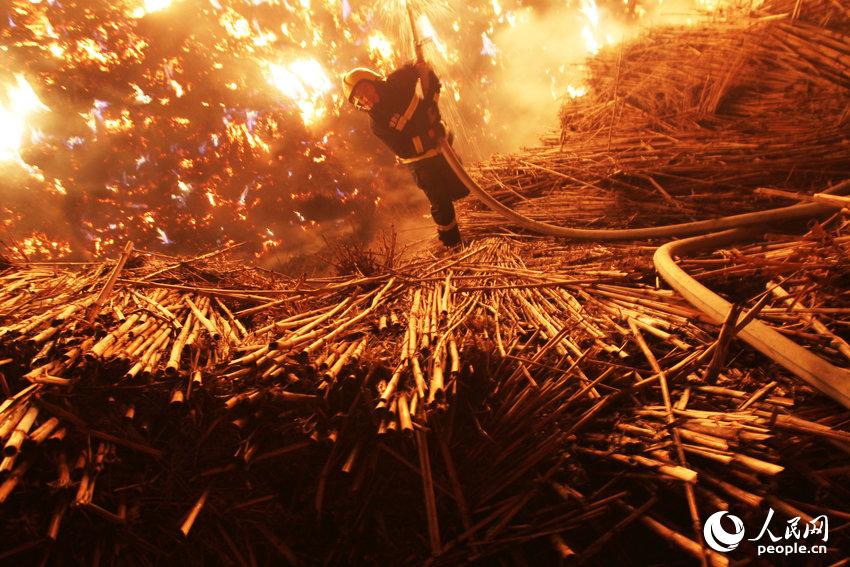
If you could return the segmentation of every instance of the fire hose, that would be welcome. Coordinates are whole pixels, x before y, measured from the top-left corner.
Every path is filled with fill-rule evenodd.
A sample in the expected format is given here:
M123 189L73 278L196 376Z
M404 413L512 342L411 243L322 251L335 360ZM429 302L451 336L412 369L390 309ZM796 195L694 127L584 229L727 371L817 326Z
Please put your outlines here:
M784 336L758 319L754 319L738 332L738 336L757 350L823 393L844 406L850 409L850 370L835 366ZM731 309L731 304L691 277L673 260L674 256L684 257L695 253L711 251L753 235L751 230L735 229L718 233L698 236L668 243L658 248L653 257L655 267L660 276L676 291L695 307L699 309L717 324L723 323Z
M440 143L441 151L454 172L472 194L492 210L527 230L545 235L572 239L597 241L638 239L701 235L668 243L658 248L654 255L654 264L659 275L675 290L717 324L722 324L731 309L731 304L692 278L674 262L673 257L712 250L752 235L753 231L740 228L815 217L835 210L834 206L810 203L692 222L633 229L579 229L559 226L535 220L516 212L500 202L477 184L464 169L450 144L444 138ZM737 333L744 341L800 378L805 382L844 406L850 409L850 370L835 366L787 338L761 321L753 320ZM845 181L829 189L825 193L841 193L850 188L850 181Z
M580 240L608 241L689 236L734 228L816 217L835 210L835 206L813 203L808 203L699 221L651 227L627 229L586 229L563 227L532 219L513 210L496 199L474 181L464 169L453 149L446 139L441 139L440 146L442 153L454 172L470 192L487 207L524 229L543 235ZM849 181L833 187L831 193L850 187Z

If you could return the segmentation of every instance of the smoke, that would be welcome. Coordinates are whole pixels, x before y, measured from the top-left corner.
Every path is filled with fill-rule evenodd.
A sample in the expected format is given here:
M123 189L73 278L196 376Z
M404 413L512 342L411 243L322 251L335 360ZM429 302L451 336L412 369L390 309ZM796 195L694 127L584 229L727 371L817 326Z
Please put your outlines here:
M580 86L583 74L582 66L588 53L581 34L584 23L579 12L575 10L554 9L546 12L523 11L515 26L500 30L491 40L496 47L499 64L496 71L491 76L495 87L490 98L492 128L497 137L497 142L491 150L501 152L514 151L522 146L536 143L541 134L556 127L558 110L569 85Z
M618 50L619 46L654 26L691 23L698 18L698 0L673 0L623 3L617 0L574 0L565 2L545 0L528 5L503 3L501 15L490 26L483 29L472 27L452 36L463 56L453 65L440 65L439 57L433 52L440 71L456 78L465 97L457 104L444 103L444 114L449 114L462 134L461 147L474 159L485 159L495 153L510 153L539 143L540 138L553 133L557 135L559 110L567 98L581 93L586 72L585 61L603 49Z

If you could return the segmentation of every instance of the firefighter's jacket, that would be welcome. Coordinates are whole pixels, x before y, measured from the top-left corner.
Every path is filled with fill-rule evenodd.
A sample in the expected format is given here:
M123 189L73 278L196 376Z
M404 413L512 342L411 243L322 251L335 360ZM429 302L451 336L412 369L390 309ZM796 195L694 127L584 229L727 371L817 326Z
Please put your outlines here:
M419 70L414 64L407 64L390 74L387 79L375 84L380 98L370 112L372 132L379 138L398 156L403 163L413 163L438 154L436 127L441 120L437 102L441 88L441 84L432 69L428 68L427 86L423 88Z

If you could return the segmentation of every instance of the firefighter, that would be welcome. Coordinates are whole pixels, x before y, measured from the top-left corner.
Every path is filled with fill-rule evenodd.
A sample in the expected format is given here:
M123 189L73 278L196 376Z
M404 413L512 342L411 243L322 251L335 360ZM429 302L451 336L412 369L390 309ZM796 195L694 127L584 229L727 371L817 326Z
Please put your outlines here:
M441 85L433 70L424 62L404 65L385 78L370 69L356 68L346 73L342 78L344 95L357 109L370 113L372 132L393 151L401 162L410 168L417 185L426 195L431 205L431 215L436 224L439 239L445 247L458 247L462 242L456 219L453 201L465 197L469 192L451 168L438 147L439 140L447 135L447 129L441 119L438 103Z

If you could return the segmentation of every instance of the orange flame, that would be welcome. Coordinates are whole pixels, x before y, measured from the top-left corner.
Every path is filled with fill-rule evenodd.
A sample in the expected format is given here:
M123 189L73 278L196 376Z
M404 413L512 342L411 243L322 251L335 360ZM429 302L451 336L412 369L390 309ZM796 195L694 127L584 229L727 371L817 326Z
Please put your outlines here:
M35 113L49 110L40 100L26 79L22 75L16 74L16 84L7 88L8 105L0 104L0 122L3 126L0 130L0 161L20 161L19 152L23 143L24 136L27 131L27 118Z
M276 64L268 64L268 76L270 81L282 94L295 103L298 108L304 124L309 126L322 120L328 114L328 108L326 97L333 89L333 85L324 69L315 59L300 59L284 65Z

